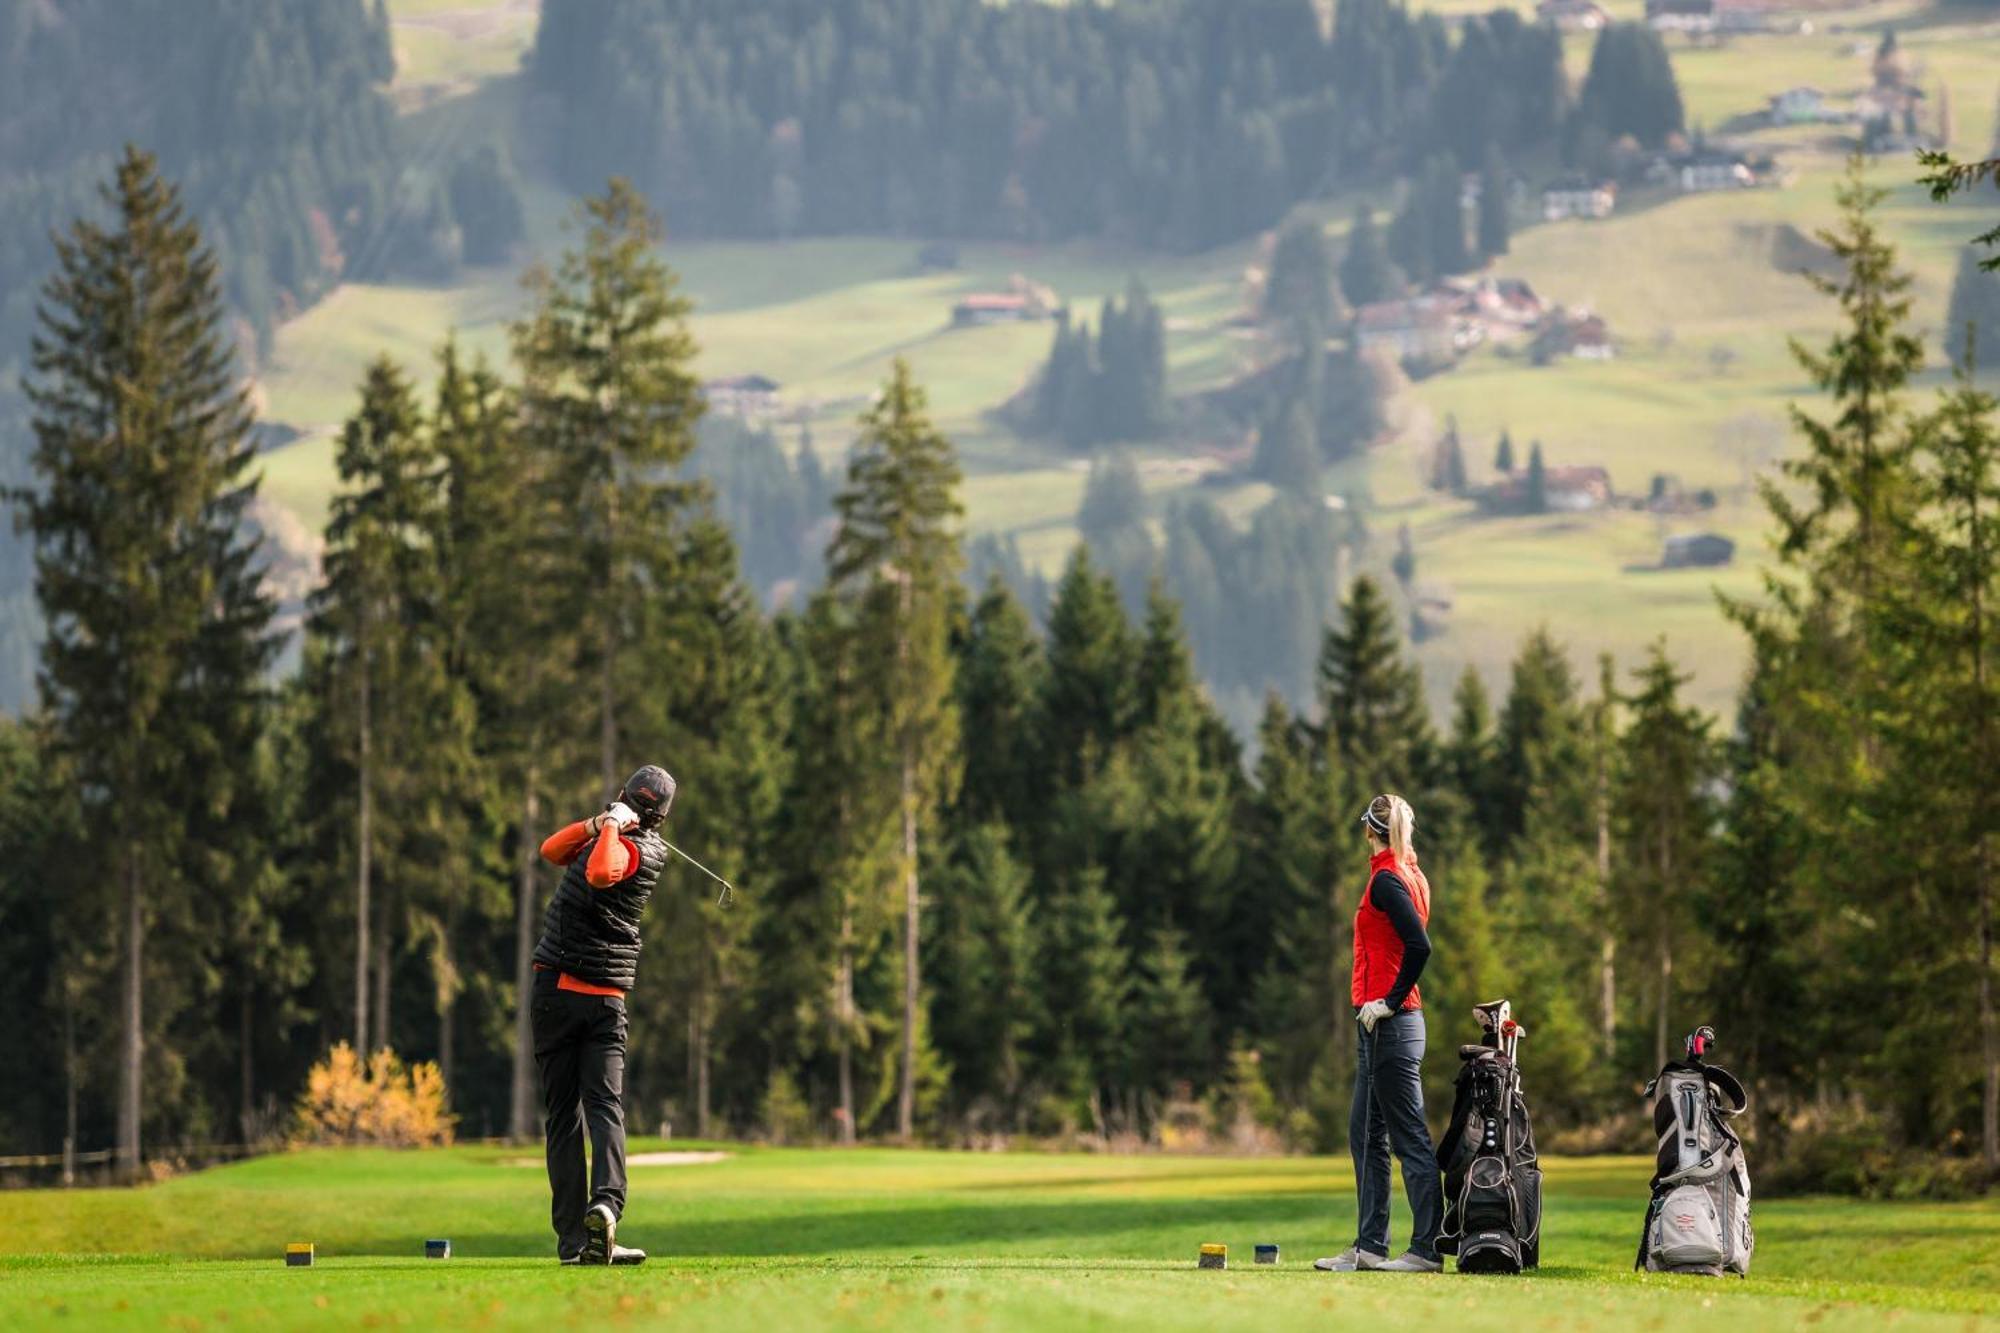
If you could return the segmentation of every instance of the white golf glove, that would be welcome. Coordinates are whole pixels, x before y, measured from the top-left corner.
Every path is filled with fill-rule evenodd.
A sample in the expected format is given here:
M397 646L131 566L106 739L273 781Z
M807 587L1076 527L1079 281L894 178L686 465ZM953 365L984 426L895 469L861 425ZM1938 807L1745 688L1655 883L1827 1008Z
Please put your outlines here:
M627 805L621 801L612 803L611 807L600 817L600 829L606 821L618 828L620 832L637 825L639 821L636 813Z
M1378 1022L1392 1015L1393 1011L1383 1000L1378 999L1369 1002L1360 1009L1357 1018L1363 1028L1371 1033Z

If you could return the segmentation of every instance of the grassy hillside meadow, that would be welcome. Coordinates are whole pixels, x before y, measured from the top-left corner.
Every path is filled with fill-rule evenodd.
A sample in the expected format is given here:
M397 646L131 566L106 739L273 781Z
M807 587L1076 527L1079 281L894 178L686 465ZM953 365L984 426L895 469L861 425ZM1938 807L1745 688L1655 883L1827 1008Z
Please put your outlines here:
M1611 1330L1693 1327L1967 1329L2000 1315L2000 1204L1871 1204L1815 1199L1759 1202L1754 1273L1748 1280L1638 1275L1630 1272L1649 1164L1629 1157L1549 1161L1542 1270L1521 1278L1320 1274L1309 1262L1346 1244L1353 1222L1350 1167L1344 1158L1235 1159L734 1148L726 1160L700 1165L635 1167L622 1241L650 1249L652 1262L636 1269L561 1269L553 1261L539 1153L518 1148L469 1147L425 1152L317 1151L264 1158L135 1190L0 1192L0 1323L12 1330L75 1327L620 1327L838 1329L949 1327L1007 1330L1412 1327ZM1196 1247L1211 1240L1230 1245L1227 1272L1197 1271ZM285 1267L284 1245L310 1239L318 1248L312 1270ZM1279 1243L1279 1267L1252 1266L1251 1247ZM452 1259L426 1261L423 1241L450 1238Z
M1497 683L1522 632L1546 620L1584 662L1601 650L1629 662L1656 636L1697 673L1697 698L1726 708L1741 670L1741 640L1716 611L1715 592L1753 593L1765 530L1752 479L1787 450L1786 405L1810 394L1784 347L1787 336L1824 337L1830 307L1796 275L1801 235L1827 223L1846 148L1838 127L1734 130L1796 169L1791 188L1686 198L1628 197L1611 220L1523 227L1497 271L1526 278L1546 297L1603 313L1619 343L1616 361L1532 368L1522 355L1482 348L1455 370L1409 387L1394 411L1398 434L1330 475L1328 485L1365 503L1382 563L1399 522L1412 526L1420 581L1453 599L1447 630L1419 650L1436 694L1470 661ZM959 272L919 274L915 240L855 238L773 244L668 242L668 254L694 300L703 374L761 371L782 382L791 402L811 404L816 441L830 454L842 447L859 404L897 354L909 357L966 457L971 529L1018 532L1027 556L1053 570L1071 546L1086 464L994 424L989 411L1028 382L1049 344L1046 324L949 330L951 301L1020 273L1048 283L1083 311L1139 274L1167 307L1173 387L1183 392L1222 381L1256 357L1256 341L1223 325L1244 303L1244 274L1259 254L1253 241L1194 256L1131 253L1100 246L964 246ZM420 368L449 330L495 357L504 351L504 321L520 307L516 270L474 272L453 288L350 285L284 328L263 380L269 414L307 432L307 438L268 457L268 490L315 531L332 487L331 439L367 358L381 350ZM1673 49L1691 123L1720 134L1780 89L1809 82L1838 97L1865 87L1875 40L1892 24L1930 93L1949 88L1957 150L1979 152L1994 139L2000 27L1988 14L1892 3L1817 15L1813 34L1742 36L1719 47ZM400 97L421 162L449 164L459 145L519 112L515 65L533 35L533 3L394 0ZM1422 468L1445 416L1457 418L1476 481L1488 472L1498 431L1510 428L1520 451L1539 438L1551 464L1602 463L1621 492L1643 492L1655 471L1719 492L1715 513L1669 520L1634 512L1493 520L1422 490ZM1884 219L1917 277L1917 315L1935 343L1957 249L1990 209L1932 206L1911 183L1913 162L1899 157L1874 163L1873 178L1897 188ZM1724 571L1649 571L1668 532L1713 528L1738 540L1738 564ZM1229 442L1188 438L1141 450L1149 485L1163 498L1197 483L1182 460ZM547 256L561 244L565 201L531 183L532 251ZM1347 226L1353 199L1312 205L1337 234ZM1223 494L1232 511L1249 512L1266 492L1250 484ZM1582 79L1590 38L1571 39L1572 77ZM1638 16L1642 0L1611 0L1614 15ZM1447 0L1440 8L1474 13L1491 5Z

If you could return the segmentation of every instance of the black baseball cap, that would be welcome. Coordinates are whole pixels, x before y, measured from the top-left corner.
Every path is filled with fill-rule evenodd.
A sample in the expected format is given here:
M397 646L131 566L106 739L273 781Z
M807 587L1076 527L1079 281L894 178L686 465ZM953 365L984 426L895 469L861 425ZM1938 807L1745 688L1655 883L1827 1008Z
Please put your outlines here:
M658 765L646 765L637 770L623 786L619 797L639 816L642 826L650 827L658 824L665 818L671 806L676 790L676 783L672 776Z

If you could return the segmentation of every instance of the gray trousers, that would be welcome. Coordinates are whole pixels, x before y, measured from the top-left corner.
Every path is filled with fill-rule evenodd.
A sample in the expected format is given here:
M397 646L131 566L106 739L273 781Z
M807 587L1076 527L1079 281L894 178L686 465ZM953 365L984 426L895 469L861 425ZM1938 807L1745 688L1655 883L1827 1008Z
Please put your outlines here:
M1407 1010L1379 1021L1372 1033L1357 1026L1359 1049L1349 1136L1356 1175L1358 1204L1357 1248L1377 1254L1389 1255L1391 1149L1401 1163L1404 1188L1413 1212L1410 1250L1426 1259L1438 1259L1436 1242L1442 1219L1443 1190L1434 1148L1425 1118L1421 1074L1427 1030L1421 1010Z

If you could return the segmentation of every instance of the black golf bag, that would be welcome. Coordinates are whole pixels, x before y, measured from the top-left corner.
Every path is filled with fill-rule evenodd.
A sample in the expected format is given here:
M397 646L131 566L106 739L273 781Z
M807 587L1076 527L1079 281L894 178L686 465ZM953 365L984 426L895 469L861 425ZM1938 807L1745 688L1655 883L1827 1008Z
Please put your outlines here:
M1451 1124L1440 1146L1446 1209L1438 1247L1441 1253L1456 1255L1459 1272L1516 1273L1539 1266L1541 1178L1528 1108L1522 1091L1516 1056L1518 1040L1524 1030L1512 1020L1510 1002L1501 1000L1476 1008L1487 1037L1481 1044L1460 1046L1462 1065L1456 1084Z
M1713 1275L1748 1273L1754 1242L1750 1218L1750 1185L1740 1139L1728 1122L1747 1107L1747 1094L1735 1076L1703 1059L1715 1041L1713 1030L1704 1026L1686 1039L1686 1059L1668 1062L1648 1088L1658 1142L1655 1174L1635 1269Z

